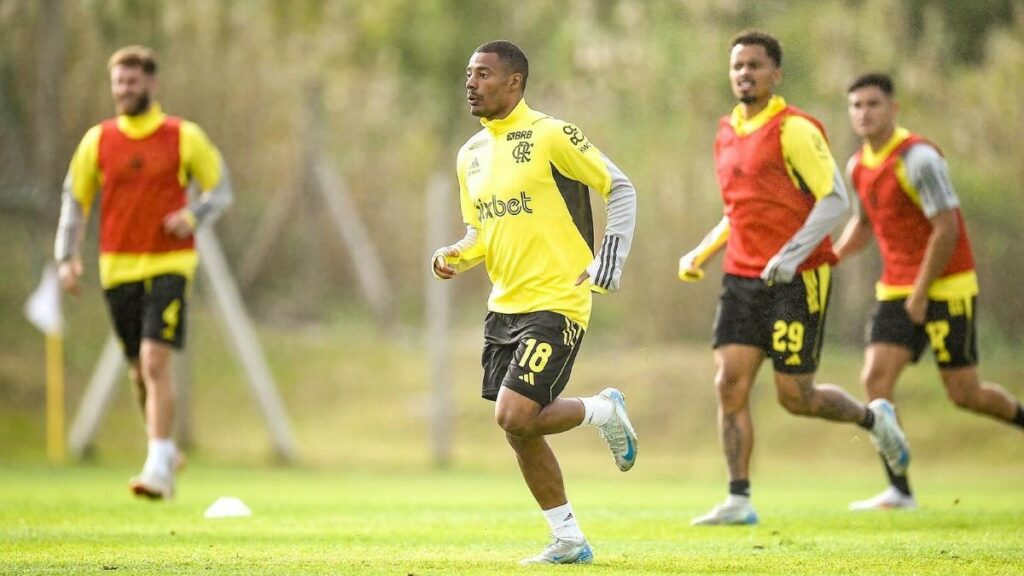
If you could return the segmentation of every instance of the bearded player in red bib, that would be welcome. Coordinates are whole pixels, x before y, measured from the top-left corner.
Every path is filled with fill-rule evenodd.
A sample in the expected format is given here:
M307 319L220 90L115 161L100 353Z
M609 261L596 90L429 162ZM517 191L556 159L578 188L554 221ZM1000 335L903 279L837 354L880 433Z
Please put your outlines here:
M760 365L770 356L774 369L774 381L779 403L792 414L857 424L868 430L886 461L903 471L911 457L893 410L884 399L867 407L837 386L815 384L831 283L830 266L836 262L828 234L843 218L850 203L820 123L773 93L782 78L780 42L766 33L753 31L740 34L733 40L730 58L730 85L739 103L730 115L721 120L715 144L715 163L725 208L724 218L694 250L680 258L679 278L692 282L704 276L700 266L710 256L726 245L723 286L714 326L714 351L720 436L729 472L729 493L726 501L691 522L695 525L741 525L759 521L750 498L749 463L753 446L753 425L748 398Z
M981 382L977 371L978 355L976 328L978 283L971 249L957 195L949 178L946 162L938 148L922 137L896 125L898 107L891 78L883 74L867 74L857 79L848 90L848 111L855 133L863 139L863 147L850 159L847 169L859 198L857 213L850 219L835 249L841 261L864 249L875 236L883 261L883 273L876 286L876 304L868 323L868 340L861 380L869 399L892 400L893 388L904 367L918 360L926 347L931 348L948 396L956 406L1024 428L1024 410L1019 401L998 385ZM852 510L917 508L906 474L893 469L883 460L891 484L882 494L850 504Z
M220 154L197 124L164 114L154 99L157 87L157 60L151 49L131 45L116 52L108 62L112 96L119 115L89 129L76 149L65 181L54 253L63 290L77 294L83 269L79 256L79 247L93 203L99 196L99 275L115 330L129 364L129 371L144 411L149 453L140 474L130 480L130 488L136 495L159 499L174 496L174 474L182 459L172 439L175 399L171 379L172 352L184 345L186 311L190 284L198 262L193 236L196 226L213 222L232 199L228 175ZM186 190L194 185L201 193L191 202Z

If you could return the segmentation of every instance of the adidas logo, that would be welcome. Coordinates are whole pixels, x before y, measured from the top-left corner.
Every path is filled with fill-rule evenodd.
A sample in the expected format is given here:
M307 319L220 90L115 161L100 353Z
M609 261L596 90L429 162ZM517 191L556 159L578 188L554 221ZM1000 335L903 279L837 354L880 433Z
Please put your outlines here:
M570 512L563 520L563 522L568 522L568 521L573 519L574 517L572 513Z
M794 353L785 360L785 365L790 366L797 366L801 365L801 360L799 354Z
M527 373L519 376L518 379L532 386L535 384L534 375L533 373Z

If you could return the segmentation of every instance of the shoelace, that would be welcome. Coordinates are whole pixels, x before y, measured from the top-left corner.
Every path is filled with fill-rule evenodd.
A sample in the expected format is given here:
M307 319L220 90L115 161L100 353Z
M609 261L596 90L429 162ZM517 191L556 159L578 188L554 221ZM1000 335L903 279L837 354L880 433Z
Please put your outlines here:
M611 450L616 454L624 453L628 449L628 445L624 428L616 419L599 429L602 437ZM615 427L614 431L609 429Z
M897 437L891 430L886 431L888 432L872 436L888 463L890 460L894 462L899 460L901 455L902 449ZM893 462L889 465L895 465Z
M579 543L571 540L560 538L550 533L551 542L546 547L541 555L545 555L549 552L554 552L562 549L563 548L571 548L579 545Z

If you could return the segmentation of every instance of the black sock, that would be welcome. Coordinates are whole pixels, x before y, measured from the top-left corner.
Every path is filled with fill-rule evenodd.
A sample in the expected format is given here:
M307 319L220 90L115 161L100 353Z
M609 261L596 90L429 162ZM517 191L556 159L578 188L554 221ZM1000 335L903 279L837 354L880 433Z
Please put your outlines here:
M873 412L870 408L866 408L866 413L864 419L858 425L867 430L871 430L873 428L875 421L875 416Z
M1024 428L1024 406L1018 403L1016 415L1012 421L1012 423L1020 427Z
M737 496L750 497L750 482L746 479L742 480L733 480L729 482L729 494Z
M893 472L883 457L882 461L891 485L907 496L913 496L909 485L909 481L907 475L898 475Z

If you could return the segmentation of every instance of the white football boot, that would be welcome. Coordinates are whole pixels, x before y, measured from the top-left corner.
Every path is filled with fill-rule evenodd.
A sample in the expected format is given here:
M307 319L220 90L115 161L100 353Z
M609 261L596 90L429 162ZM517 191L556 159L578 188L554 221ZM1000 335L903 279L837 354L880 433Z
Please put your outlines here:
M750 525L757 524L759 520L758 516L751 503L749 498L738 498L730 496L724 503L714 506L711 511L692 520L690 525L697 526L730 525Z
M155 499L163 499L168 500L174 497L175 485L175 472L178 468L179 464L183 464L181 453L176 450L162 464L156 459L160 456L152 455L148 457L141 473L130 479L129 484L131 490L135 495Z
M520 565L539 564L591 564L593 560L592 550L585 538L575 539L553 537L552 542L538 555L521 560Z
M136 496L140 496L152 499L171 499L174 495L174 478L173 473L169 474L160 474L150 471L145 470L140 474L130 479L129 485L131 490Z
M911 457L908 441L897 420L894 407L887 399L877 399L870 402L868 408L874 413L875 422L870 432L871 439L895 475L904 475L909 465Z
M854 511L886 510L897 509L913 510L917 508L915 497L905 494L895 487L891 486L882 492L870 498L850 503L849 510Z
M623 394L615 388L606 388L600 392L598 396L610 400L614 407L612 415L607 423L599 427L599 432L611 451L617 465L621 471L627 471L631 469L635 462L637 455L638 440L627 414Z

